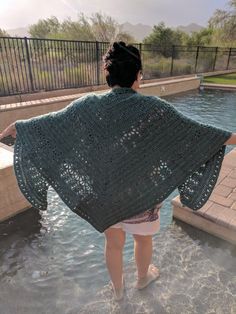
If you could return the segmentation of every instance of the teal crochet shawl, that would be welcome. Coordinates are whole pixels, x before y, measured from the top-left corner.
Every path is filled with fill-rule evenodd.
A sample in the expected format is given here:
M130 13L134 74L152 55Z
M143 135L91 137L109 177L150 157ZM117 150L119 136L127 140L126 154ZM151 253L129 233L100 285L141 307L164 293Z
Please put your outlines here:
M111 225L140 213L152 207L166 198L174 190L178 188L182 204L194 210L201 208L209 197L216 183L221 166L225 151L225 141L231 136L232 132L198 122L187 117L175 109L173 105L156 96L145 96L130 88L119 87L101 94L90 94L77 99L61 110L24 120L16 120L17 135L14 150L14 168L19 187L26 198L34 207L44 211L47 207L47 193L49 185L56 191L64 203L74 212L87 221L99 231L102 232Z

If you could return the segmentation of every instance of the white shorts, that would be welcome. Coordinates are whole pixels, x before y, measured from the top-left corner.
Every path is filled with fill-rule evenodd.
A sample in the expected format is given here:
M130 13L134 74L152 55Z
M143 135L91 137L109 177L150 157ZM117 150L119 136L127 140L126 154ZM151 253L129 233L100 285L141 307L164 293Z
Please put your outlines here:
M131 234L144 235L153 235L160 231L160 219L156 220L158 221L150 222L146 222L138 224L129 224L121 222L111 226L110 228L120 228L124 231Z
M156 205L152 210L151 216L150 213L150 209L145 212L139 215L137 215L132 218L115 224L110 227L111 228L120 228L125 232L132 234L143 235L153 235L159 232L160 228L160 209L163 203L161 203ZM148 222L150 216L151 218Z

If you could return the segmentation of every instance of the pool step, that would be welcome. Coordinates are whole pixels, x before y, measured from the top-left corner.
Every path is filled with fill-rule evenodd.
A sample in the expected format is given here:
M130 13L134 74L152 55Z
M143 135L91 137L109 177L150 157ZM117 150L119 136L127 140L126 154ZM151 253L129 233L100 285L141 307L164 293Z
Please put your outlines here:
M194 211L189 208L182 205L178 196L174 198L171 202L173 206L173 216L182 221L209 233L232 243L236 245L236 149L231 150L224 158L219 176L215 187L209 199L203 207L196 211Z
M6 145L0 142L0 222L11 217L31 207L30 203L25 199L18 186L14 171L13 164L13 148Z

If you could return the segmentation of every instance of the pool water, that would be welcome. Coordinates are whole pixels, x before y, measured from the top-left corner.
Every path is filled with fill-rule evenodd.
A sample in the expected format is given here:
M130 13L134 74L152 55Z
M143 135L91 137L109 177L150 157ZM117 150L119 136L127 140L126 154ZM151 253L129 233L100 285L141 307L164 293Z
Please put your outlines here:
M141 292L137 291L133 288L135 281L135 266L133 258L133 243L131 235L127 237L124 255L124 267L126 287L126 294L124 300L118 304L111 299L111 291L108 285L109 279L105 264L103 252L104 242L104 236L68 209L60 199L53 189L49 189L48 198L49 206L47 212L39 212L35 209L31 209L7 221L0 223L0 314L23 314L56 313L60 314L95 313L169 313L173 314L198 313L213 313L236 314L236 247L185 224L178 221L172 220L172 209L170 201L177 194L177 190L173 192L164 203L161 212L161 230L154 238L154 252L153 261L160 269L161 276L157 281ZM180 111L194 119L236 132L236 92L230 92L210 90L196 91L165 97ZM227 146L227 152L231 150L234 146Z

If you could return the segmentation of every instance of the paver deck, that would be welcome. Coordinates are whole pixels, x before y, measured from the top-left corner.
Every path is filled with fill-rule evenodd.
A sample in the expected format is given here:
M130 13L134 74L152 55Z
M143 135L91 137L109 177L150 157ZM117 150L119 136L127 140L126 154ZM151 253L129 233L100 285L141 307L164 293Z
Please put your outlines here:
M230 242L236 245L236 149L234 149L225 155L216 185L209 199L203 207L196 211L194 211L189 208L182 205L178 196L172 200L173 210L173 216L178 219L221 238Z

